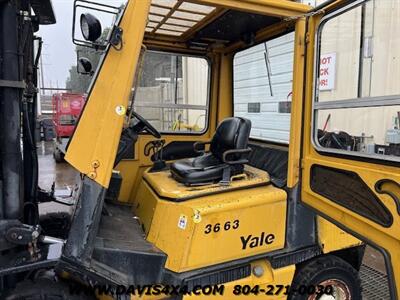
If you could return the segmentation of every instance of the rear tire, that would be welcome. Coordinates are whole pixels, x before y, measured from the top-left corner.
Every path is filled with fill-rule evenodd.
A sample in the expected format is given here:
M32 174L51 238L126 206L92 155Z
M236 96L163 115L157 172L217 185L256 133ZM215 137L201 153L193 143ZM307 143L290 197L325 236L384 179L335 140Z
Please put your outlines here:
M291 288L288 299L293 300L307 300L328 299L333 295L331 299L346 300L355 300L362 299L361 292L361 283L358 272L348 263L340 258L330 255L326 256L321 256L303 264L296 272ZM318 295L317 293L313 294L313 287L317 292L319 288L323 291L327 291L331 290L333 294L327 293Z
M86 294L83 290L79 295L76 291L72 293L67 283L59 282L45 278L41 278L36 280L28 280L18 283L15 289L6 293L1 299L8 300L95 300L95 297L89 293Z

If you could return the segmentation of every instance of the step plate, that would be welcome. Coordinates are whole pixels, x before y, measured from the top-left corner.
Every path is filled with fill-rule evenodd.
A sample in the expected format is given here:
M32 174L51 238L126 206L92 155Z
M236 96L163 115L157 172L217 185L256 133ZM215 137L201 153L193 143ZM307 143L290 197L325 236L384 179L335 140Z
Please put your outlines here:
M96 239L95 246L92 258L96 261L126 275L131 284L153 284L160 283L166 259L166 254L165 254L145 239L144 233L138 221L134 216L130 207L125 206L111 205L109 204L105 206L106 214L101 217L99 229Z
M390 300L389 282L387 275L376 270L366 265L362 265L360 269L360 275L362 284L363 292L362 291L363 296L363 300Z

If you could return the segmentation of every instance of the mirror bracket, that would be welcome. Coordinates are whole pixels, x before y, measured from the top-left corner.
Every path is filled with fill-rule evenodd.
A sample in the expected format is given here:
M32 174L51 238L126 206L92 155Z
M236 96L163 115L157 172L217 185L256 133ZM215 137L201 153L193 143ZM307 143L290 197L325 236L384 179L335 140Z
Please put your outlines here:
M78 9L84 10L89 12L92 11L98 11L109 14L114 16L115 20L115 24L119 24L122 14L125 8L125 6L118 7L106 4L96 3L92 1L84 0L75 0L74 3L73 17L72 32L72 40L75 45L80 46L91 48L102 51L106 50L109 45L110 45L117 49L122 48L122 29L116 25L114 25L112 33L105 38L101 38L94 42L83 39L77 37L78 28L76 28L78 17L77 18ZM120 28L117 31L116 28Z
M117 50L121 50L123 46L123 39L122 41L123 30L122 28L118 26L114 26L110 39L110 44Z

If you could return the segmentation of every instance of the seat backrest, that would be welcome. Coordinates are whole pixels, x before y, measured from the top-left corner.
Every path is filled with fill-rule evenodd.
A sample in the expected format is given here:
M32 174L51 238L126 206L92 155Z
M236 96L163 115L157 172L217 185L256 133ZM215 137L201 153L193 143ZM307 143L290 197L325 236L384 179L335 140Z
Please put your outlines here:
M251 121L247 119L238 117L233 117L224 120L220 123L213 137L211 142L210 149L211 153L219 159L222 160L223 153L228 150L235 149L243 149L247 148L251 127Z

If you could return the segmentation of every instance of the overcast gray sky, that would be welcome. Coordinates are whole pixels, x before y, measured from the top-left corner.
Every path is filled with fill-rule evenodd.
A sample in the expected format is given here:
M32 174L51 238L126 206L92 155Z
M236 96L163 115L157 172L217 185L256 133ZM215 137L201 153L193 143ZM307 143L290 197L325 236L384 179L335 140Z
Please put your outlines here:
M72 65L76 65L76 59L75 46L72 41L73 0L53 0L53 6L55 11L57 22L55 25L42 26L40 29L39 34L44 40L44 45L42 53L44 74L44 79L46 87L65 87L65 82L69 75L69 69ZM117 6L126 1L120 0L94 0L94 2L103 3ZM92 12L92 14L96 14L96 12Z

